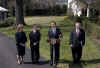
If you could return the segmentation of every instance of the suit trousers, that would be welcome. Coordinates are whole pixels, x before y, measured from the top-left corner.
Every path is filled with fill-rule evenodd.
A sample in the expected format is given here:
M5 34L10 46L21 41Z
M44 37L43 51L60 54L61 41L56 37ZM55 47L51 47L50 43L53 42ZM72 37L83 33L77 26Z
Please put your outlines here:
M82 47L80 46L76 47L72 47L72 55L74 62L79 62L81 58L82 54Z
M60 50L59 47L60 49L60 44L54 44L56 45L51 45L50 48L50 53L51 59L51 63L53 63L53 59L56 64L59 60L59 57L60 53L59 55Z
M36 46L32 45L31 48L31 54L32 62L37 61L38 61L40 57L39 46L40 45L34 45Z

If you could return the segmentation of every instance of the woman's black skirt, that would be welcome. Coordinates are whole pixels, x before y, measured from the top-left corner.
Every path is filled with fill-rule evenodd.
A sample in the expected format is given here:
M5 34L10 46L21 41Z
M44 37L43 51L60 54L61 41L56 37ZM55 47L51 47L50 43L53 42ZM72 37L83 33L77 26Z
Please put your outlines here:
M17 51L19 56L24 56L25 54L25 46L17 45Z

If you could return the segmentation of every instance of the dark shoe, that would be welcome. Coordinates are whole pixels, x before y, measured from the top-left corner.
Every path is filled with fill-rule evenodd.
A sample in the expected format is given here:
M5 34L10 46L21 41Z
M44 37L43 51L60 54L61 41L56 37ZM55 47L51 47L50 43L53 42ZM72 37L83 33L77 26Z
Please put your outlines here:
M32 64L36 64L36 62L32 61Z
M58 63L53 64L56 66L57 66Z
M77 63L80 64L81 63L80 60L77 60Z
M50 66L53 66L53 62L50 62Z
M72 62L75 64L78 62L75 60Z
M39 64L39 61L36 61L36 64Z
M55 63L56 67L58 63L58 62L57 60Z

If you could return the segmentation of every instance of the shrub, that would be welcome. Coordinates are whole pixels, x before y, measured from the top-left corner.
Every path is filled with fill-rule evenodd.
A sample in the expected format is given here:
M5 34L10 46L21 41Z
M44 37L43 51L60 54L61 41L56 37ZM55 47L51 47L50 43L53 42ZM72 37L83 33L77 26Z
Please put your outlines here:
M13 26L15 23L15 19L13 18L9 18L1 22L0 23L0 27L4 27Z
M100 39L100 27L95 23L93 23L95 22L88 19L84 19L83 23L84 25L83 26L86 31L87 35L91 36L97 39Z
M97 29L96 32L96 38L99 39L100 39L100 29Z

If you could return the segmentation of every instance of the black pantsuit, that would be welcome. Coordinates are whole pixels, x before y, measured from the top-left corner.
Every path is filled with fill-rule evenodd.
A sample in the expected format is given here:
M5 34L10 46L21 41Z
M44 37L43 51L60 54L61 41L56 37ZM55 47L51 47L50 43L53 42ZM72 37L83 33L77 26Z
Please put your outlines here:
M33 62L38 62L40 57L39 45L40 41L40 31L38 30L36 30L35 34L32 30L32 33L31 31L29 35L30 41L31 53L32 62L35 63Z
M25 43L27 40L26 36L24 32L16 32L15 36L17 48L18 54L18 56L24 56L25 54L25 46L24 46L20 44L25 44Z
M25 54L25 46L17 45L17 48L18 56L24 56Z
M76 29L75 29L71 32L70 37L70 45L73 45L71 46L72 48L72 52L73 60L75 63L80 61L82 54L82 50L83 46L85 43L85 31L83 29L79 29L79 33L76 32Z

